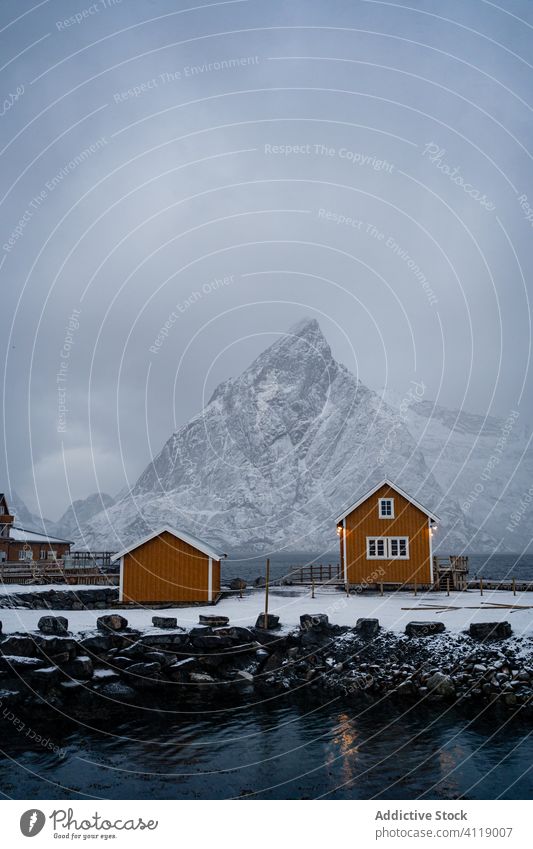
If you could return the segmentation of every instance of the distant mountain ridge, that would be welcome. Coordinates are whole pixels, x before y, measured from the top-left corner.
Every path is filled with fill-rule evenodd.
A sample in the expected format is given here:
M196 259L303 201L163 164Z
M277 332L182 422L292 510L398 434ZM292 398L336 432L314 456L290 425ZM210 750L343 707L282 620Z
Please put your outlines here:
M429 454L418 436L427 401L413 404L406 414L385 402L381 396L357 380L345 366L336 362L316 320L304 320L280 337L238 376L224 381L216 388L205 409L176 431L140 476L132 490L105 511L90 518L73 537L78 547L115 550L165 523L188 531L229 551L306 550L330 550L336 546L335 517L347 505L386 476L443 518L438 540L443 549L459 553L467 548L478 551L493 549L499 542L488 530L481 531L459 504L460 494L443 486L433 462L435 444L430 437ZM447 411L427 421L446 432Z

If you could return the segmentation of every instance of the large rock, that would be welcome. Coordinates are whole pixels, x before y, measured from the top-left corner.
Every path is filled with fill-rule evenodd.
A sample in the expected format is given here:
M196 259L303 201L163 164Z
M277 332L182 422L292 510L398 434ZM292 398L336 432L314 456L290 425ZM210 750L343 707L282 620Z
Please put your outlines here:
M501 639L510 637L512 633L512 628L509 622L505 621L501 622L470 623L469 634L472 638L480 640Z
M130 665L122 674L127 676L128 682L136 688L149 688L158 685L160 680L161 665L156 662L145 663L144 661Z
M164 650L169 649L176 650L186 648L189 644L189 635L185 632L170 632L167 634L147 634L142 636L138 642L147 647Z
M125 630L127 628L128 624L127 620L119 614L110 614L99 617L97 620L97 628L104 632L109 631L113 631L113 632Z
M32 685L38 688L47 689L54 687L59 683L63 676L62 672L56 665L50 666L34 670L30 674Z
M268 630L272 630L276 629L280 627L279 616L270 613L265 617L265 613L260 613L256 621L255 627L259 629Z
M152 624L154 628L167 629L177 629L177 618L172 617L152 616Z
M32 657L25 657L17 655L12 656L8 655L0 655L0 671L7 672L14 670L23 677L25 672L30 672L31 670L43 668L46 665L44 661L38 658Z
M256 643L256 638L253 632L248 628L237 626L226 627L218 628L214 631L214 635L217 636L230 637L235 646L254 644Z
M215 634L205 634L207 635L193 636L191 638L191 642L194 648L204 651L221 651L224 649L231 648L234 644L234 640L231 636L227 636Z
M122 640L117 640L116 637L119 636L111 633L105 634L101 634L89 635L81 639L79 643L80 649L89 653L90 654L104 654L110 651L114 648L122 648Z
M66 674L73 678L87 680L92 678L94 669L92 659L86 655L82 655L77 657L64 667L64 670Z
M200 625L208 626L213 627L221 627L229 625L229 617L221 615L207 615L199 614L199 621Z
M311 628L323 629L327 628L329 621L327 614L321 613L310 614L309 612L304 614L300 615L300 628L303 630L307 630Z
M434 673L427 679L426 684L429 690L433 695L437 695L446 698L453 698L455 695L455 684L450 676L438 671Z
M438 621L413 621L406 624L405 632L408 636L415 637L429 637L445 631L445 623Z
M5 655L16 655L28 657L34 657L37 653L37 643L31 636L19 635L12 635L5 638L0 644L0 652Z
M65 617L48 615L40 618L38 622L38 628L43 634L60 636L68 634L68 621Z
M379 620L375 618L359 618L356 623L355 628L359 635L364 638L367 639L371 638L377 635L380 627Z
M243 579L238 577L232 580L229 585L230 589L235 590L244 590L247 586L247 582Z

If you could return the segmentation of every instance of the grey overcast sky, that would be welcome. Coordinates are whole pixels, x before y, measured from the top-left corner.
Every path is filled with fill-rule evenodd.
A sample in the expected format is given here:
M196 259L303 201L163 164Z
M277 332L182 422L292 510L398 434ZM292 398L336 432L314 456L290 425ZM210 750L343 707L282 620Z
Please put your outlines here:
M113 493L133 481L173 430L199 411L219 381L240 372L278 334L303 317L317 317L336 357L371 387L404 394L412 379L425 382L428 396L449 407L506 416L513 408L532 421L529 368L533 217L533 3L523 0L411 0L406 4L376 0L242 0L196 4L194 0L70 0L4 0L0 5L1 302L0 339L4 368L0 489L16 488L33 508L57 519L72 499L99 489Z

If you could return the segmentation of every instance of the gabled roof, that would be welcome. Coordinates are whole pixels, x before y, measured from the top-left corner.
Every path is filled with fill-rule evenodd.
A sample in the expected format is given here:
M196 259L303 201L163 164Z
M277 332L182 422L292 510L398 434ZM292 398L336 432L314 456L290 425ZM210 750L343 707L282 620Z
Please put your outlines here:
M71 544L71 541L46 535L46 534L28 530L17 526L11 526L9 532L9 539L13 541L44 543L54 543Z
M399 487L388 479L384 479L343 512L336 520L337 524L376 493L380 489L384 486L388 486L402 496L431 519L436 522L440 521L439 517L415 500Z
M216 560L222 559L225 555L217 552L206 543L200 540L191 534L167 526L163 526L145 537L134 542L118 553L113 556L110 562L114 562L148 542L166 532L197 549L206 555Z

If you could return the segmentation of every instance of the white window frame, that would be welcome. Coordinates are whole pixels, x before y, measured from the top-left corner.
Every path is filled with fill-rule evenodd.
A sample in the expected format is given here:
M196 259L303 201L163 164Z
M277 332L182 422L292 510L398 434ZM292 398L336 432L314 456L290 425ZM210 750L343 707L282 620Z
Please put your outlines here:
M33 553L31 549L26 549L22 548L18 550L18 560L21 561L31 561L33 556Z
M409 547L409 536L380 537L368 536L366 539L366 560L410 560ZM406 549L406 554L402 555L398 554L394 556L391 552L392 546L392 541L399 541L401 540L405 541ZM379 554L370 554L370 549L371 543L376 543L376 549L378 540L384 542L384 551L383 555Z
M394 498L392 497L386 497L378 499L378 515L380 519L395 519ZM382 513L382 504L385 502L390 502L391 506L391 513L390 515Z

